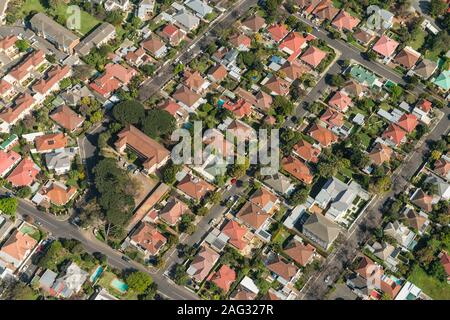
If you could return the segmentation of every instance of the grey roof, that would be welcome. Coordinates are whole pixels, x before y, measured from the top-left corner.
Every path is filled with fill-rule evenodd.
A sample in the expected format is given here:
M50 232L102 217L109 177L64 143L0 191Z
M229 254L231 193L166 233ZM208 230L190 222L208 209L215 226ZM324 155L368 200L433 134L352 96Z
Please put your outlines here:
M200 0L192 0L186 4L186 6L196 12L199 16L203 17L208 14L212 12L214 10L206 3Z
M377 242L375 242L372 246L372 247L374 250L374 255L383 260L386 260L392 253L395 249L392 245L386 242L381 243Z
M339 226L324 216L320 214L313 214L304 222L303 228L313 234L318 238L323 241L327 243L331 243L336 239L339 234L340 230Z
M419 76L425 79L427 79L433 75L437 68L437 63L427 59L422 59L416 66L413 71Z
M85 86L81 87L78 85L75 86L67 90L61 94L62 99L70 106L74 106L78 104L82 97L94 96L93 95L89 89L89 88Z
M57 275L56 273L49 269L48 268L40 278L39 281L40 286L47 288L51 288L54 283L56 279Z
M37 13L30 19L30 23L33 30L40 32L44 34L46 39L51 40L50 42L55 42L59 45L65 48L71 45L75 41L79 40L79 37L66 28L61 25L46 15L42 13Z
M293 189L293 185L290 180L290 179L283 175L279 173L278 173L274 175L268 176L263 180L265 184L266 184L276 191L283 194L288 192Z
M190 30L191 29L198 25L200 21L197 17L185 11L180 11L180 12L174 15L173 18L176 21L183 26Z
M49 170L56 170L66 168L70 168L71 162L73 158L74 158L76 154L76 150L73 148L66 148L62 150L61 151L48 153L45 155L46 161L47 166Z
M105 22L101 24L90 33L75 47L75 51L76 51L81 55L87 55L93 47L101 44L104 40L104 39L109 37L115 33L115 27L109 23Z

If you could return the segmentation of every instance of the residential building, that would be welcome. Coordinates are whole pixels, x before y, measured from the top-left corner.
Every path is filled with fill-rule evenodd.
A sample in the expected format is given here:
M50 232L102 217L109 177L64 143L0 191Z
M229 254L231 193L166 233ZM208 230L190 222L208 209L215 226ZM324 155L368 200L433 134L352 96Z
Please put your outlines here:
M333 2L330 0L323 0L313 9L312 13L317 19L322 20L320 21L327 20L332 21L334 17L338 14L339 10L333 6Z
M148 21L152 17L154 8L155 2L154 0L141 0L137 6L137 10L136 15L142 21Z
M399 64L408 69L412 69L419 59L421 55L420 53L408 46L404 48L395 56L394 61Z
M229 238L227 242L242 252L245 251L249 243L249 239L248 234L250 233L248 229L234 220L229 220L227 224L223 227L222 232L224 234Z
M39 12L34 15L30 20L30 24L33 31L56 46L60 50L64 52L69 54L73 54L75 46L79 43L80 40L79 37L58 23L53 19L49 17L43 13Z
M75 112L69 107L65 105L62 105L54 110L49 117L54 121L61 127L69 132L73 132L82 126L83 122L84 122L85 118Z
M187 270L187 274L191 276L193 280L199 283L203 281L207 276L219 258L219 254L212 250L209 246L203 245L198 253L195 257Z
M115 146L119 153L124 153L127 148L133 151L141 160L145 171L149 174L153 173L167 162L170 157L170 152L163 146L148 136L132 125L127 125L122 131L118 133L118 139L115 143Z
M289 32L285 25L283 24L274 24L267 28L267 30L270 36L275 42L279 42L282 40L287 36Z
M158 59L161 58L166 55L168 49L165 45L159 38L152 36L152 37L146 40L141 44L143 48L149 52L153 57Z
M3 178L18 164L21 159L21 157L19 154L12 150L6 151L0 150L0 177Z
M289 263L287 262L277 254L275 258L270 259L266 264L267 268L271 271L275 279L283 285L286 285L290 283L294 282L298 274L299 270L293 263Z
M181 219L182 215L187 214L191 214L191 213L187 205L175 198L170 198L170 199L164 207L164 208L160 210L159 214L159 218L171 226L174 226Z
M22 93L14 100L13 104L8 107L4 108L0 113L0 121L1 119L0 127L0 131L5 132L9 132L10 128L17 123L17 122L25 117L25 115L29 114L32 109L36 104L37 102L30 94L26 93Z
M62 67L58 66L53 67L47 72L46 77L38 80L32 87L32 90L36 93L33 97L41 103L47 95L51 92L59 89L59 82L65 78L71 75L71 68L67 65Z
M423 59L415 66L414 71L414 73L423 79L427 80L428 79L434 74L438 67L437 63L433 61L427 59Z
M161 38L165 40L172 46L177 46L181 43L180 42L186 39L186 33L184 30L177 28L175 25L168 23L162 30L159 34Z
M444 92L447 92L450 88L450 70L443 70L433 81L433 82L438 88Z
M67 146L68 142L68 136L67 136L63 133L50 133L52 134L47 134L41 135L35 138L34 142L35 142L36 151L39 153L45 153L62 149Z
M226 77L228 73L227 69L221 64L217 64L217 65L211 68L208 73L208 78L213 82L222 82Z
M183 29L188 32L189 32L195 29L199 26L200 20L199 18L193 15L185 10L181 10L174 15L173 18L177 25L178 25Z
M307 164L296 158L291 156L290 156L283 158L281 163L283 170L284 170L297 179L306 184L311 184L314 178Z
M205 91L208 87L210 83L206 80L203 77L198 71L196 71L192 72L188 70L183 73L184 78L183 82L186 87L195 92L199 94L200 94Z
M378 166L379 166L386 162L389 162L393 154L393 150L388 146L379 142L375 144L375 145L372 149L368 155L372 163Z
M293 149L293 153L305 161L313 163L318 163L321 150L307 141L303 139L295 145L294 145Z
M389 60L392 56L399 45L400 44L396 41L391 39L385 35L382 35L372 48L373 52L374 51L383 58Z
M246 201L242 207L237 214L236 217L246 225L250 227L255 230L259 230L265 226L266 221L270 218L272 213L268 213L258 206L251 202Z
M263 182L268 186L278 193L282 195L289 195L294 189L295 188L293 184L289 178L280 173L276 173L276 174L268 176L265 176Z
M65 148L55 152L45 153L45 157L47 168L54 171L56 175L62 175L68 173L71 169L71 165L72 161L78 153L78 150L75 148Z
M10 273L12 274L21 267L24 262L30 255L38 242L29 235L18 230L15 230L2 246L0 249L0 263L4 264Z
M17 65L12 68L9 72L3 79L7 82L11 84L19 84L24 82L32 76L32 71L36 70L46 62L44 51L40 50L36 50L29 54Z
M226 265L222 265L221 268L214 273L209 277L209 280L216 284L218 288L222 289L223 290L226 294L229 290L232 284L236 279L237 275L235 271L228 266Z
M423 210L428 213L432 211L433 200L433 196L426 194L423 190L419 188L414 193L410 198L411 202Z
M126 86L137 73L137 71L131 68L127 68L119 64L110 63L105 66L105 71L101 76L97 78L90 84L90 88L96 92L96 93L105 98L109 98L112 94L115 91L121 87Z
M107 22L103 22L91 32L84 38L80 42L75 48L75 51L82 56L88 55L92 48L96 47L97 48L107 43L116 37L116 32L114 26Z
M421 211L417 212L414 208L409 205L407 205L402 212L401 221L404 221L404 223L415 230L421 235L425 232L430 223L429 218L428 220L428 215Z
M167 243L167 239L160 233L156 227L146 222L141 222L138 227L130 237L130 244L134 246L144 253L147 256L156 256L164 245Z
M207 15L212 13L213 12L213 8L211 7L205 2L201 0L192 0L185 3L185 6L194 11L196 15L200 18L205 19Z
M194 111L199 107L203 100L202 101L202 96L194 92L185 86L183 86L185 85L181 86L173 93L172 97L183 107L190 111Z
M287 246L287 247L283 249L284 253L290 257L294 262L303 267L312 262L314 258L316 250L311 244L305 244L295 239L293 239Z
M321 125L314 124L307 133L323 147L328 147L332 145L334 143L338 141L338 137L333 133L329 130L324 127L320 126Z
M338 236L340 232L339 226L321 214L313 213L315 214L310 215L303 225L302 233L311 240L325 250L328 250L334 241Z
M397 241L399 245L406 249L412 249L415 245L414 239L415 237L415 233L409 229L403 224L401 222L395 221L394 222L390 222L386 225L384 229L384 233L392 237Z
M264 18L261 17L255 14L250 17L242 22L242 27L246 30L253 32L257 32L261 29L265 27L266 25Z
M335 17L332 22L332 25L341 31L351 31L360 23L360 19L357 18L352 16L351 14L344 10L341 10Z
M289 82L281 78L274 75L264 83L264 86L269 90L272 95L278 95L285 96L289 94L289 90L290 86Z
M14 169L9 175L6 179L15 187L19 187L30 186L35 181L36 175L40 172L40 168L36 165L32 159L28 158L24 158Z
M388 144L389 144L393 147L398 147L398 146L406 141L406 132L399 127L398 125L394 124L391 123L388 127L384 132L382 136Z
M317 68L325 57L326 57L327 53L316 47L312 46L310 46L302 55L300 58L301 60L313 68Z
M195 199L193 200L199 201L210 192L214 192L214 186L210 184L204 180L196 176L190 175L192 174L188 174L177 184L177 189L190 198Z

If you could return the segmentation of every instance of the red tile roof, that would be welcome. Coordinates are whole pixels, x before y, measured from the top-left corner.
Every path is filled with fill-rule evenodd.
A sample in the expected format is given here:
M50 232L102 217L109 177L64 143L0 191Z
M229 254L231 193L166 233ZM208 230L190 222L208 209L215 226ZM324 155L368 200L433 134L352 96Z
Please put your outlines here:
M297 274L298 270L298 269L295 265L288 263L281 259L277 256L277 257L274 261L270 262L267 266L268 269L279 276L288 281L291 281L293 277Z
M177 188L190 197L200 201L208 192L212 192L214 190L214 186L210 184L204 180L196 176L192 176L191 174L188 174L178 183Z
M18 164L8 177L7 179L12 185L16 187L29 186L33 183L37 174L39 173L40 169L30 158L25 158Z
M306 43L306 39L301 35L297 32L292 32L287 36L285 37L279 46L279 49L288 53L290 56L287 61L292 61L300 54L302 49L305 45Z
M66 147L68 140L67 136L64 135L64 133L54 133L50 134L46 134L35 138L35 142L36 150L39 152L48 152L53 150L60 149Z
M284 252L297 263L302 266L304 267L305 266L311 261L316 250L312 245L308 244L306 245L295 240L294 239L284 250Z
M106 65L104 74L93 81L90 85L91 88L102 96L107 97L123 85L127 85L136 74L137 76L137 71L131 68L127 68L119 64L110 63Z
M160 218L165 221L170 225L174 225L178 222L182 215L187 213L190 211L189 210L188 206L179 200L174 198L172 198L160 212Z
M0 50L8 50L13 47L18 39L17 36L13 35L10 35L1 39L0 40Z
M333 107L342 112L346 112L348 109L352 104L352 100L347 94L342 91L337 91L330 99L328 102L329 105Z
M160 108L168 112L173 116L175 116L177 111L181 108L177 103L170 100L167 100L164 104L160 106Z
M159 232L157 228L146 222L140 224L139 228L135 231L131 237L131 240L137 243L146 250L152 255L156 255L159 251L164 245L168 240Z
M63 128L71 132L80 127L82 123L83 123L85 119L81 116L75 112L69 107L65 105L58 107L50 116L55 122Z
M228 72L226 68L223 65L219 64L211 68L208 74L216 81L220 82L221 81L227 76Z
M0 176L2 177L16 164L21 160L21 156L19 154L12 150L10 150L7 152L0 150Z
M333 19L332 25L341 30L346 30L351 31L360 23L360 19L357 18L352 16L347 12L343 10Z
M243 99L241 99L236 102L228 101L224 103L223 107L232 112L237 118L241 118L247 116L249 116L252 112L252 105Z
M214 265L220 257L218 253L217 253L208 246L203 245L199 252L193 260L189 268L194 270L193 279L198 282L200 282L204 280Z
M250 17L244 21L243 20L242 25L250 29L255 32L259 31L265 24L265 19L257 15L253 15L255 16Z
M59 183L57 183L53 182L50 187L46 190L45 189L44 193L47 197L51 203L57 206L63 206L66 204L73 198L77 191L77 188L76 188L72 186L66 186Z
M399 43L395 41L384 35L382 35L378 41L375 44L372 49L376 52L385 57L390 57L395 51L399 44Z
M381 143L377 143L368 155L371 161L376 165L380 165L384 163L385 162L390 161L393 151L391 148Z
M236 217L249 226L256 230L260 228L267 220L271 215L262 210L261 208L254 204L250 202L246 202L236 215Z
M313 46L310 46L303 54L300 58L303 61L309 65L313 67L317 67L326 56L326 52L323 51Z
M232 36L231 36L229 40L229 43L233 46L237 48L241 47L250 48L251 44L251 39L247 36L243 34L236 34Z
M32 90L36 92L44 95L63 79L68 76L71 70L71 68L67 65L66 65L62 67L58 66L53 67L50 71L49 70L46 77L47 78L38 80L32 87Z
M10 124L15 123L19 118L23 116L23 114L29 110L36 102L32 96L27 93L24 93L17 97L14 102L14 105L8 108L3 109L0 114L0 119Z
M45 55L43 51L42 50L38 50L33 52L26 57L21 63L12 69L9 73L12 77L21 82L30 71L31 70L35 68L45 61Z
M418 121L416 116L412 114L403 114L400 118L397 123L400 127L409 133L411 133L416 127L418 125Z
M297 155L304 160L309 162L316 163L319 161L319 156L321 152L321 150L315 147L311 144L305 140L301 140L300 142L296 144L293 148L293 152Z
M284 24L277 24L270 26L267 30L270 34L272 38L273 39L277 42L281 41L289 32Z
M394 124L390 124L383 134L383 138L391 140L396 146L403 142L403 140L406 136L406 132L399 127L398 125Z
M315 124L310 128L309 133L309 135L317 141L319 142L322 147L328 147L334 143L338 141L338 137L333 133L329 130L323 127L316 124Z
M329 128L337 127L341 127L344 123L345 119L343 114L334 110L330 108L327 108L327 109L324 113L320 118L320 120L321 120L328 124Z
M306 164L300 160L291 156L289 156L282 159L282 168L290 174L299 180L307 184L311 184L313 180L313 176L310 170Z
M243 237L247 234L248 230L247 228L241 225L235 221L234 220L230 220L224 227L222 230L223 233L229 237L229 243L234 246L238 249L240 250L244 250L248 244L248 241Z
M290 88L289 82L283 79L276 76L273 76L263 85L267 88L272 92L273 92L278 95L285 96L289 93L289 86Z
M443 252L440 258L440 261L444 268L444 269L449 277L450 277L450 259L449 255L445 252Z
M429 112L432 108L432 104L429 100L423 99L419 104L419 108L423 110L425 112Z
M236 279L236 272L228 266L227 265L223 265L220 269L210 276L210 281L214 282L214 283L226 293L229 291L231 285Z
M442 176L446 177L448 174L450 170L450 162L446 160L441 158L442 159L437 160L434 165L434 171L441 175Z

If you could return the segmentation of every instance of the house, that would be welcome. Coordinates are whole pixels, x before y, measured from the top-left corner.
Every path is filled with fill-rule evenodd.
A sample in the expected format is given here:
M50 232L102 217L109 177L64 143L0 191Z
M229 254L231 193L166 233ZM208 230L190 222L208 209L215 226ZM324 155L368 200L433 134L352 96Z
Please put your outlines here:
M17 40L19 40L16 35L9 35L0 39L0 52L3 53L8 56L11 55L16 52L16 48L15 44Z
M283 169L297 179L301 181L306 184L311 184L313 180L313 176L309 168L305 163L298 159L291 156L290 156L283 158L281 163Z
M447 92L450 88L450 70L444 70L432 81L435 85L439 87L443 92Z
M74 148L66 148L55 152L45 153L45 157L47 168L54 171L56 175L61 175L66 173L71 170L71 165L72 161L78 153L78 150Z
M413 68L421 56L419 52L408 46L406 46L395 56L394 61L399 64L408 69L409 69Z
M133 66L139 67L139 66L147 64L152 62L153 60L145 51L142 47L140 47L133 51L130 51L126 54L124 58L126 62Z
M14 101L12 105L3 109L0 113L0 119L2 122L0 125L0 130L3 132L9 132L10 128L20 120L24 118L31 110L37 102L32 96L27 93L20 94Z
M382 136L391 146L396 147L405 142L406 140L406 132L399 127L398 125L394 124L391 123L384 132Z
M256 205L262 209L266 212L270 214L272 214L278 209L278 205L279 201L278 197L267 189L263 187L262 187L255 191L249 199L250 202Z
M308 133L311 137L317 141L323 147L328 147L330 146L338 141L338 137L333 133L329 130L324 127L320 126L321 125L314 124L310 129Z
M262 91L259 91L255 96L256 101L255 102L253 105L263 112L268 113L270 110L273 100L273 98L268 94Z
M61 149L67 146L68 141L68 137L63 133L53 133L49 134L46 134L36 137L34 143L35 141L36 151L39 153L45 153L56 150Z
M438 66L436 62L426 59L422 59L415 67L413 71L416 75L425 80L429 79L435 72L437 70Z
M230 297L231 300L254 300L257 296L259 292L258 288L252 279L247 276L244 276L244 277L237 287L233 294Z
M29 54L17 65L12 68L9 72L3 79L11 84L21 83L28 79L32 75L32 71L36 70L46 62L44 51L40 50L36 50Z
M223 107L228 110L232 112L235 116L235 117L239 119L244 117L247 116L251 115L252 111L252 105L243 99L241 99L236 102L228 101L223 104Z
M178 12L172 17L176 24L177 24L186 31L189 32L195 29L199 26L200 20L199 18L184 10L182 10Z
M416 300L429 300L430 298L423 293L421 289L412 283L408 281L406 281L401 288L401 289L398 293L395 298L395 300L405 300L409 301Z
M286 63L282 65L279 71L284 75L284 79L288 81L288 82L292 82L302 77L302 75L311 71L310 67L304 64L298 62L294 60L295 61L291 62L287 61Z
M279 46L279 49L289 55L288 61L292 61L299 56L301 52L306 46L306 39L301 35L297 32L292 32L283 39Z
M73 132L79 128L80 128L83 123L85 118L75 112L69 107L65 105L63 105L55 109L51 114L50 118L54 121L61 127L69 132Z
M198 253L193 260L186 272L193 278L193 280L199 283L203 281L209 273L219 258L219 254L212 250L209 246L203 245Z
M172 24L167 24L161 31L159 34L161 38L165 40L172 46L177 46L181 43L180 42L186 39L186 32Z
M106 11L120 10L123 11L127 12L129 9L131 5L130 1L128 0L106 0L104 3L104 7Z
M285 96L289 94L289 90L290 86L289 82L281 78L274 75L263 85L269 90L272 95L278 95Z
M313 68L317 68L325 57L326 57L327 53L316 47L312 46L310 46L302 55L300 58L301 60Z
M354 200L358 197L368 200L369 196L362 188L359 184L353 181L347 184L332 176L324 185L315 198L315 202L318 206L326 211L325 216L333 221L340 222L345 222L345 216L350 212L355 210Z
M209 280L216 284L218 288L222 289L226 294L228 292L230 288L232 283L236 280L236 272L228 266L226 265L222 265L221 268L214 273L209 277Z
M441 178L437 176L432 174L427 177L424 182L425 184L433 186L433 199L432 203L434 204L436 202L440 200L446 201L450 199L450 185L448 182Z
M359 83L370 88L374 88L378 87L379 89L382 85L382 82L376 77L374 73L371 72L359 65L353 65L350 70L350 74L352 78L353 78Z
M109 98L113 92L122 87L127 85L133 77L137 75L137 71L131 68L127 68L119 64L113 63L109 63L105 66L105 70L102 76L97 78L90 84L90 88L101 96L105 98Z
M118 152L123 154L127 148L136 153L141 160L145 171L149 174L153 173L167 162L170 156L170 152L166 148L132 125L128 124L122 131L118 133L118 139L115 143L115 146Z
M195 92L199 94L200 94L205 90L206 90L210 83L206 80L203 77L198 71L196 71L192 72L188 70L183 73L184 78L183 82L186 87Z
M52 204L56 206L63 206L70 202L74 198L77 193L77 188L72 186L67 186L61 182L57 181L50 181L44 186L43 186L39 193L42 197L40 201L45 200Z
M208 78L213 82L222 82L226 77L228 73L227 69L221 64L217 64L217 65L211 68L208 73Z
M345 113L352 104L352 100L345 92L341 91L337 91L330 99L328 102L329 105L339 111Z
M167 48L165 45L159 38L155 37L152 37L148 39L141 43L142 47L146 50L154 57L158 59L163 57L167 52Z
M244 122L240 120L232 120L229 124L227 128L226 127L227 131L226 133L228 138L235 139L239 141L245 141L254 139L256 137L256 133L255 131L251 126Z
M0 82L0 98L4 101L8 100L8 98L11 98L15 92L15 90L12 84L3 79L1 79Z
M398 244L402 246L403 248L408 249L412 248L414 245L413 241L415 237L415 233L409 229L403 224L401 222L395 221L394 222L390 222L386 225L384 229L384 233L392 237L396 240Z
M276 174L268 176L265 176L264 181L263 179L264 184L265 184L271 188L276 192L282 195L288 195L294 190L294 186L289 178L280 173L276 173Z
M356 81L352 79L351 79L345 83L342 89L342 91L346 93L346 94L356 98L362 98L368 89L365 85L361 84Z
M162 247L167 243L167 239L159 232L157 228L149 223L145 222L141 222L138 227L133 233L130 238L130 244L134 246L143 252L147 256L156 256L159 252Z
M274 259L266 263L267 268L272 272L275 277L277 281L284 285L287 285L295 280L298 274L299 270L293 263L288 263L277 254Z
M448 180L450 180L450 161L443 157L440 158L442 159L438 159L434 164L434 172L435 172Z
M405 222L405 224L416 230L420 235L422 235L430 224L430 222L427 215L421 211L417 212L414 208L408 205L407 205L402 212L402 215L400 220Z
M242 22L242 27L247 30L253 32L257 32L261 29L265 27L266 25L264 18L261 17L255 14L256 15L253 15Z
M393 152L393 150L388 146L379 142L375 144L375 145L372 149L368 155L368 158L369 156L371 162L377 166L379 166L386 162L389 162L392 156Z
M332 22L332 25L341 31L353 31L354 28L360 23L360 19L354 17L344 10L341 10L335 17Z
M378 54L383 58L389 59L392 56L399 44L397 41L391 39L385 35L382 35L374 45L372 48L373 52L374 51Z
M43 13L39 12L34 15L30 20L31 29L54 45L60 50L64 52L69 54L73 54L75 46L80 42L79 37L58 23L53 19L49 17Z
M385 265L390 269L396 272L398 263L399 263L398 256L401 250L386 242L378 243L380 242L374 242L376 243L372 244L373 254L384 262Z
M18 164L21 159L21 157L19 154L12 150L6 151L0 150L0 177L3 178Z
M155 2L154 0L141 0L137 6L137 10L136 15L141 21L148 21L152 17L154 8Z
M325 112L320 116L320 120L324 122L328 127L330 129L334 132L339 133L339 130L336 130L343 126L345 122L345 118L343 114L330 108L327 108Z
M359 43L365 47L366 47L374 40L376 36L374 32L371 30L363 28L359 28L361 29L355 31L353 34L353 36L357 41Z
M264 210L263 209L251 202L247 201L242 207L237 214L236 217L246 225L254 229L254 230L258 230L265 225L266 221L272 215Z
M397 125L403 129L408 133L412 133L418 124L418 121L416 116L412 114L408 114L404 113L399 119L397 123Z
M91 32L84 38L80 42L74 49L79 55L84 56L89 54L92 48L98 48L107 43L116 37L116 31L114 26L107 22L103 22Z
M213 12L213 8L208 5L207 3L201 0L192 0L185 3L185 6L195 12L197 16L203 19L209 14Z
M314 213L310 215L303 225L302 233L311 240L316 243L325 250L328 250L334 241L338 237L340 230L339 226L325 216L321 214Z
M210 192L214 192L214 186L210 184L204 180L196 176L190 175L192 174L188 174L177 184L177 189L190 198L195 199L193 200L199 201Z
M160 210L159 214L159 218L171 226L173 226L181 219L182 215L191 213L190 212L188 206L179 200L175 198L171 198L164 207L164 208Z
M339 10L333 6L333 4L331 0L322 0L314 9L312 12L313 15L320 20L327 20L332 21L334 17L338 14Z
M44 100L45 96L51 92L59 89L59 82L65 78L71 75L71 68L67 65L62 67L58 66L53 67L47 72L46 77L38 80L32 87L32 89L35 93L34 98L40 102Z
M80 102L82 98L88 97L92 97L93 95L87 86L75 85L60 94L61 97L68 106L77 106Z
M282 40L287 36L289 32L284 24L274 24L267 28L267 30L270 36L275 42L279 42Z
M440 261L444 269L447 274L447 283L449 283L450 281L450 257L447 252L441 252L440 256L439 254Z
M411 202L426 212L431 212L433 208L432 209L433 201L433 196L426 194L423 190L419 188L414 193L410 198Z
M7 178L8 182L10 182L14 187L18 187L29 186L35 181L36 175L40 172L40 168L29 158L24 158L14 169L11 173Z
M305 161L309 162L316 163L319 161L319 156L321 152L322 151L318 148L314 146L305 140L302 140L295 145L294 145L293 149L293 153Z
M246 236L249 232L249 230L244 226L240 224L234 220L229 220L227 224L223 227L222 232L224 234L228 237L229 237L228 242L230 244L236 248L240 251L245 251L249 243L249 242Z
M202 96L193 91L186 87L187 86L182 85L173 93L172 98L176 100L180 105L190 111L194 111L199 107L203 100L202 101Z
M251 46L251 39L247 36L244 34L234 34L228 39L229 43L239 51L248 51Z
M22 232L18 230L15 230L2 246L0 249L0 263L4 263L11 274L21 267L24 262L30 255L37 244L37 241L27 234Z
M313 261L316 250L311 244L305 244L297 240L293 239L287 246L283 251L288 256L296 263L304 268L308 264Z
M65 271L65 274L61 277L56 279L51 287L50 292L57 296L67 299L73 295L79 293L83 285L86 281L89 275L86 271L82 270L75 262L72 262Z

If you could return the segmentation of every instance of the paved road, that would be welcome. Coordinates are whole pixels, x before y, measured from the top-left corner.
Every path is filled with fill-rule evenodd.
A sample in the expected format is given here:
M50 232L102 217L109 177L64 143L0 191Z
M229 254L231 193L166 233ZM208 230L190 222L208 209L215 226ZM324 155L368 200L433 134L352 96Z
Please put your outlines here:
M66 221L60 221L54 216L42 212L36 209L34 205L30 204L28 201L19 199L18 213L21 215L27 215L33 218L36 222L41 224L40 227L51 233L55 238L70 238L75 239L81 242L86 250L90 253L99 252L107 256L109 265L120 270L132 269L136 269L150 274L158 286L158 291L167 298L177 300L195 300L199 298L193 293L184 288L171 283L167 278L158 274L151 273L148 269L141 265L132 261L129 262L122 260L122 254L97 239L90 233L77 228Z
M443 111L444 115L439 122L425 138L423 143L421 143L399 168L393 176L393 190L375 200L369 208L365 211L364 215L356 225L353 230L348 233L345 240L341 242L332 255L327 258L326 263L320 272L310 280L302 291L303 299L323 299L327 291L326 277L330 276L330 283L334 283L348 263L356 256L358 244L364 243L370 235L369 229L380 224L382 220L382 210L386 200L395 196L395 194L403 191L410 180L423 163L424 157L429 151L430 142L440 140L441 136L449 132L450 123L449 119L450 113L450 108L446 107Z
M251 7L257 4L257 0L242 0L235 4L232 10L223 14L217 20L212 22L210 26L201 33L193 42L189 43L189 46L183 50L171 60L165 62L165 63L156 73L156 75L144 82L139 91L139 101L145 101L155 94L173 77L174 66L180 63L186 65L198 54L206 47L216 39L211 34L220 32L222 29L229 28L235 20L239 19L244 12L245 12Z

